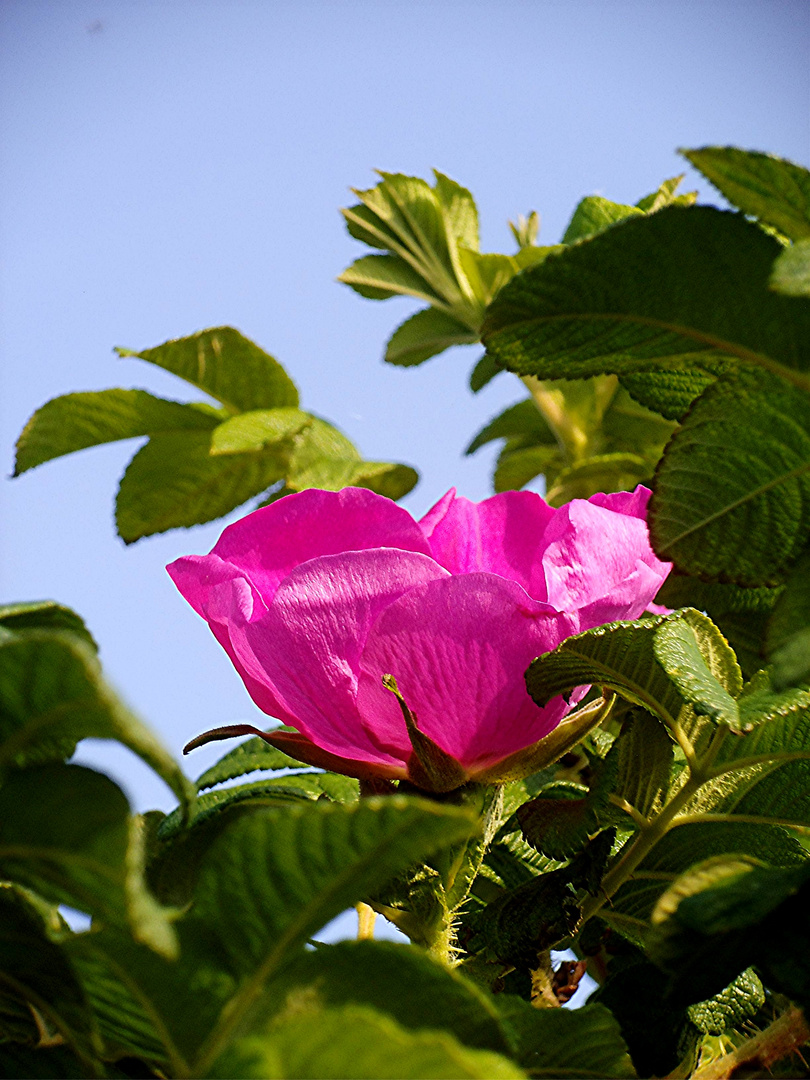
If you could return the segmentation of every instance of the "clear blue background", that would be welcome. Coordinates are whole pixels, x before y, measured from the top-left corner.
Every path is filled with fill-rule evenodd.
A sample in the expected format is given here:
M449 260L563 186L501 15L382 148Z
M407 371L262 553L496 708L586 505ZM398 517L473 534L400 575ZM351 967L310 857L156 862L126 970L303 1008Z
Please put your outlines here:
M2 458L4 475L12 473L13 443L29 415L47 399L62 393L124 385L184 398L183 384L139 361L114 359L113 345L142 348L213 325L233 324L279 358L298 382L304 406L337 422L369 458L403 460L419 467L423 480L405 504L419 515L452 484L474 499L488 495L494 449L464 460L461 450L480 425L522 393L518 382L504 374L476 398L465 387L477 349L455 350L415 371L386 367L380 359L385 338L410 309L406 302L368 303L333 279L362 249L346 235L337 210L351 200L346 188L372 186L374 167L426 176L434 165L471 188L481 209L483 250L512 250L506 219L537 208L545 242L557 241L579 197L593 192L631 203L685 167L674 149L716 143L765 150L806 163L810 157L810 5L804 0L637 0L554 0L479 2L319 2L1 0L0 84L2 95ZM77 608L95 632L109 678L176 753L192 735L217 724L262 720L208 630L177 595L162 567L180 554L209 550L223 523L145 540L127 550L114 534L111 513L116 482L136 447L132 442L83 452L2 484L2 593L5 600L53 598ZM103 765L124 784L138 809L173 805L167 789L125 751L86 743L80 759ZM199 751L188 767L194 776L222 752L217 746ZM711 190L691 173L686 182L714 202Z

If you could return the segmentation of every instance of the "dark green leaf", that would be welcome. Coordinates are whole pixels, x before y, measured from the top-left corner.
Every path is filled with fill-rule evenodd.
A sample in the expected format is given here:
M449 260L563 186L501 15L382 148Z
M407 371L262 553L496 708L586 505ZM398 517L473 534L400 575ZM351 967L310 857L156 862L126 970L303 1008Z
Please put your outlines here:
M583 847L589 836L598 830L598 821L590 800L581 786L568 783L559 782L543 789L539 795L519 808L516 814L525 838L535 849L552 858L564 859Z
M632 710L619 737L614 743L605 762L606 767L612 757L616 758L616 779L612 786L614 794L631 805L645 818L659 812L662 808L669 785L674 746L664 726L647 712L640 710Z
M142 875L142 837L137 822L130 823L128 802L119 788L105 776L79 766L58 764L31 768L11 774L0 789L0 877L22 884L54 903L61 903L91 914L103 924L116 925L129 924L136 938L169 956L176 954L176 943L169 916L146 890Z
M56 1032L88 1062L98 1049L98 1040L87 999L69 963L60 949L52 940L40 915L11 884L0 884L0 1000L30 1004L38 1010ZM6 1049L8 1044L0 1044L0 1049Z
M741 689L742 679L732 652L710 620L692 609L684 609L670 615L634 623L607 624L566 639L558 648L533 662L525 675L529 692L538 704L545 705L552 697L582 685L593 684L609 688L658 716L670 729L674 726L682 709L689 704L700 715L737 727L739 720L733 695Z
M155 436L134 456L122 478L116 502L116 522L119 534L126 543L177 527L187 527L223 516L284 477L289 453L272 446L259 452L213 456L210 452L211 433L173 433Z
M0 1077L10 1080L23 1077L52 1078L56 1080L86 1080L87 1076L125 1075L99 1071L99 1064L95 1062L82 1062L69 1048L60 1045L42 1048L26 1046L11 1042L0 1043Z
M569 244L586 239L604 231L614 224L629 217L641 215L645 211L637 207L619 204L600 196L588 196L580 201L562 238L562 244Z
M312 1007L296 1010L287 1022L280 1024L265 1035L242 1038L225 1052L205 1075L212 1078L230 1078L236 1076L261 1080L269 1076L295 1077L299 1080L343 1080L350 1076L359 1080L458 1080L465 1078L516 1080L527 1075L506 1058L494 1053L466 1048L445 1032L413 1032L401 1027L393 1020L366 1007L352 1005L339 1008L320 1010Z
M32 415L18 439L15 475L55 458L89 447L125 439L171 431L210 431L221 418L212 407L202 404L185 404L156 397L146 391L131 389L111 389L102 391L68 394L49 401Z
M810 1003L810 972L806 960L810 946L810 906L810 865L783 869L758 865L753 861L735 855L702 861L678 879L660 899L653 915L653 934L648 945L651 957L672 975L669 993L672 1000L687 1004L719 992L728 982L750 966L756 966L767 984L807 1008Z
M17 631L33 629L62 630L72 632L78 636L97 653L98 646L81 617L70 608L52 601L32 601L13 604L0 605L0 628L10 631Z
M680 429L669 443L656 472L655 490L650 507L650 530L656 553L690 574L748 585L770 584L806 545L810 530L810 396L784 380L762 371L744 370L719 380L695 403Z
M600 912L600 917L609 924L636 941L644 940L648 930L649 919L662 893L680 876L701 860L737 853L768 865L779 867L802 866L808 858L800 844L785 830L774 825L732 821L700 822L679 825L671 829L642 862L629 881L624 884ZM697 993L691 1001L703 1000L724 987L738 972L731 972L716 988Z
M167 370L199 388L236 412L299 405L298 391L282 366L272 357L232 327L215 327L141 351L118 348L117 353L123 357L138 357Z
M781 231L784 235L794 240L810 237L810 172L801 166L769 154L730 147L711 146L693 150L681 150L682 154L736 207Z
M791 377L804 384L810 361L810 303L766 290L773 261L781 249L777 242L738 215L704 207L673 207L623 223L522 273L504 287L488 309L482 335L488 350L506 368L542 378L580 378L610 372L623 375L646 371L716 372L720 361L730 364L743 360L775 370L791 369Z
M400 366L415 366L455 345L473 344L479 339L470 329L442 311L435 308L427 308L416 313L399 326L387 343L385 357L386 362Z
M295 408L278 408L265 410L253 410L231 418L220 424L212 431L210 453L216 455L260 451L263 447L289 440L312 422L310 415Z
M70 631L22 630L0 640L0 765L24 766L28 764L61 759L72 754L78 741L90 737L115 740L122 743L143 759L169 786L183 803L193 798L193 788L169 753L155 735L130 712L105 682L95 652L78 636Z
M637 402L673 421L680 420L693 402L714 380L714 375L707 370L677 371L662 370L653 372L638 372L621 375L621 383Z
M810 548L800 558L788 576L784 592L776 605L768 627L765 645L767 654L772 666L772 675L775 686L779 688L810 682Z
M605 1005L589 1004L579 1009L537 1009L512 994L498 999L501 1015L514 1031L517 1061L534 1077L558 1080L624 1080L636 1075L617 1021Z
M469 455L487 443L500 438L520 438L531 444L541 443L556 446L556 439L532 398L528 397L522 401L505 409L482 428L467 447L465 453Z

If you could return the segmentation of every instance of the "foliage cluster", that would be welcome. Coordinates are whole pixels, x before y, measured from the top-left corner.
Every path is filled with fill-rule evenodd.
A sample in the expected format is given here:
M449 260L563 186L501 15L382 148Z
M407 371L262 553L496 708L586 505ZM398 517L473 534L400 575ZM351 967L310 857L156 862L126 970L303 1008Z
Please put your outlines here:
M257 738L243 743L191 784L162 745L105 683L91 635L77 614L50 601L9 605L0 616L0 1075L117 1077L538 1077L727 1076L737 1067L804 1076L793 1050L809 1037L804 1015L810 1004L810 347L810 172L762 153L715 147L685 153L737 210L699 206L670 179L632 207L589 196L579 204L559 245L538 246L536 214L514 224L515 254L481 254L471 193L438 172L434 183L387 173L344 214L351 235L371 249L341 279L370 300L405 294L427 304L393 333L385 352L389 363L416 366L452 345L485 343L470 380L474 391L505 369L519 374L527 395L478 432L467 452L501 439L495 490L519 488L542 475L552 504L652 480L651 535L657 554L675 565L657 601L672 612L588 630L532 663L527 688L538 704L589 683L614 703L611 715L554 763L526 780L429 797L403 783L396 792L359 791L357 781L304 766ZM364 486L398 499L417 479L405 465L368 462L333 425L300 409L295 387L279 363L233 329L220 327L134 354L173 372L220 403L182 404L124 388L56 398L33 415L18 442L17 473L60 455L115 439L146 435L117 492L117 525L124 541L215 518L257 496L264 502L307 487ZM176 811L134 816L113 780L69 761L78 741L89 736L118 740L144 759L178 796ZM351 904L360 905L360 940L328 946L308 944L319 928ZM385 915L416 943L405 946L368 937L373 911ZM585 964L600 986L584 1008L561 1010ZM63 905L93 917L89 931L73 932L60 914ZM584 963L552 970L550 949L573 948Z

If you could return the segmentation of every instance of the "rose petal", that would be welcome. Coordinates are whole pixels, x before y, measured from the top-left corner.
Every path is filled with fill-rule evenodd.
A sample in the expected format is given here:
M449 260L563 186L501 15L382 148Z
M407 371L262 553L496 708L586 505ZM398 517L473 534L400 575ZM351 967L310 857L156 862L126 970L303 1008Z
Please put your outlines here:
M357 680L361 653L372 624L384 609L416 586L447 576L447 572L426 555L387 548L318 557L293 570L279 587L267 612L256 621L244 623L230 639L243 668L251 673L261 669L264 686L280 701L292 724L319 746L338 756L390 764L406 761L411 748L406 736L389 742L372 717L364 722L356 707Z
M537 600L546 600L545 579L533 572L546 528L556 513L536 492L512 491L499 494L478 504L456 495L453 489L429 511L419 523L429 541L433 557L454 574L489 572L519 583Z
M581 630L618 619L632 619L643 613L668 575L671 565L658 560L651 548L644 514L649 493L643 488L637 488L636 492L594 496L591 500L575 500L559 509L546 530L541 561L536 570L544 575L548 602L558 609L578 612Z
M430 549L418 525L408 513L390 500L366 489L348 488L336 492L311 489L288 496L247 516L226 529L211 553L239 568L269 604L279 584L293 568L315 557L354 550L389 548L430 554Z
M469 770L498 760L534 742L553 729L569 707L559 698L542 710L528 697L523 674L533 658L551 649L574 630L570 619L535 601L518 585L486 572L442 579L414 588L386 609L371 628L361 660L357 703L367 723L391 742L403 739L404 725L397 700L380 684L383 674L393 674L408 706L415 713L419 729Z

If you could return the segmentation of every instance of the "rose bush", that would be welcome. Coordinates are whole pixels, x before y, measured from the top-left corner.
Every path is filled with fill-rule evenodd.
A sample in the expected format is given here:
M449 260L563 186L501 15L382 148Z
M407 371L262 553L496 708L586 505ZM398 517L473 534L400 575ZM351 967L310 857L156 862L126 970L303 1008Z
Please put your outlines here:
M555 729L572 705L559 696L542 709L527 694L523 675L530 662L574 633L614 620L637 618L651 603L671 566L658 560L649 544L645 513L650 492L641 486L634 493L601 494L554 509L534 492L506 492L476 504L450 491L418 522L393 502L364 489L308 490L264 507L226 529L210 555L182 557L167 568L179 590L205 620L230 657L258 708L295 729L263 736L299 760L362 778L410 779L425 788L424 755L445 762L445 790L471 779L496 780L523 751ZM242 725L210 732L192 743L257 730Z

